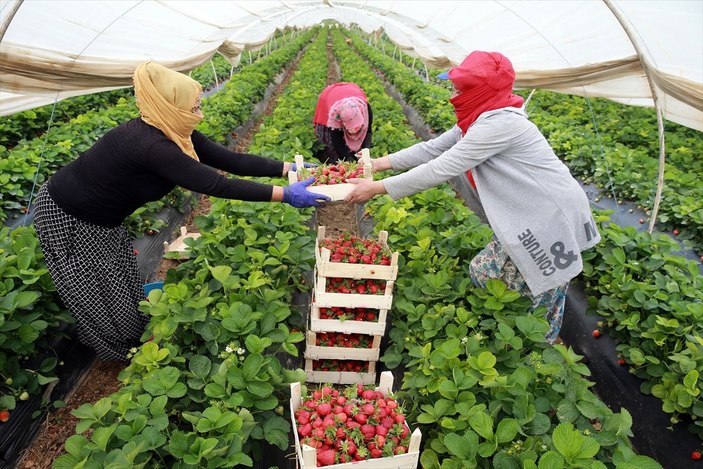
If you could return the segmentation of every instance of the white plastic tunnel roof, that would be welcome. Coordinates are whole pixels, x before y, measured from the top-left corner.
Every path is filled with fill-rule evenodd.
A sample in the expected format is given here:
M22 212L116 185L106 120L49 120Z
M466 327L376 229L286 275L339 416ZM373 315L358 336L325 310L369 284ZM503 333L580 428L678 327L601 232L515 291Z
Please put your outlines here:
M430 66L442 68L458 64L472 50L500 51L511 59L517 72L516 88L538 88L594 97L604 97L632 105L653 106L652 88L666 119L703 131L703 0L672 0L503 1L290 1L81 0L0 0L0 115L7 115L63 98L131 85L131 73L139 62L149 59L184 72L200 65L219 52L236 64L242 51L258 49L277 32L311 27L332 19L347 27L356 26L368 33L385 33L401 50Z

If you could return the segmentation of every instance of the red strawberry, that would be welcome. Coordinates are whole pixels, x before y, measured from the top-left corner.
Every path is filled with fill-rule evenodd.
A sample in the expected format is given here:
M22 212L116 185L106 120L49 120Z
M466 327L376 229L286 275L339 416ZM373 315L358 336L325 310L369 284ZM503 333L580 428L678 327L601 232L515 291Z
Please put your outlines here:
M703 457L702 456L700 451L693 451L691 454L691 459L695 460L699 460Z
M299 424L303 425L309 423L310 419L310 413L307 411L303 410L299 411L299 412L297 416L297 420Z
M364 404L361 408L362 412L366 413L368 415L372 415L375 413L376 409L374 405L370 403L366 403L368 404Z
M593 329L592 335L595 339L596 338L600 337L601 333L601 331L597 329L595 329L594 331Z
M366 414L360 413L358 413L353 416L353 417L355 421L363 425L364 424L366 424L368 418Z
M306 437L311 435L312 431L312 424L308 423L298 427L298 433L302 436Z
M322 466L326 466L335 464L336 456L336 452L331 449L326 450L322 450L317 452L317 459L318 465Z
M8 421L10 417L10 412L7 410L0 410L0 422L4 422L3 423Z

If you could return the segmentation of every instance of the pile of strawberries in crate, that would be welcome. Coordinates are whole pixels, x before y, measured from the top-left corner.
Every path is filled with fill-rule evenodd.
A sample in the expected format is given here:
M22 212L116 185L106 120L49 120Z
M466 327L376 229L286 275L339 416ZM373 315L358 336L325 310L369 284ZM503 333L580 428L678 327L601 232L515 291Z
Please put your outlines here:
M305 356L308 381L319 383L333 382L338 384L357 383L369 384L375 382L375 365L379 358L380 341L385 331L387 310L391 308L393 283L397 275L398 254L391 251L387 244L387 232L380 232L378 240L363 239L347 233L326 239L324 226L318 228L316 247L316 277ZM334 341L317 339L336 333ZM371 344L367 347L358 347L353 344L357 341Z
M392 253L388 247L382 243L376 240L364 239L349 234L336 238L330 238L321 240L319 244L319 249L325 248L330 251L330 262L341 262L353 264L359 263L364 264L390 265Z
M388 457L408 453L411 436L402 411L394 397L386 395L382 392L358 384L346 387L340 391L329 386L322 386L314 390L294 412L295 425L300 443L317 449L317 466L326 466L341 463Z
M364 308L353 308L332 307L328 308L319 308L319 315L320 319L334 319L342 321L348 320L376 322L379 318L376 310Z
M305 180L312 177L316 178L312 185L330 185L346 183L348 179L355 178L364 178L364 164L356 162L340 162L332 165L322 165L312 168L304 168L299 170L299 180Z

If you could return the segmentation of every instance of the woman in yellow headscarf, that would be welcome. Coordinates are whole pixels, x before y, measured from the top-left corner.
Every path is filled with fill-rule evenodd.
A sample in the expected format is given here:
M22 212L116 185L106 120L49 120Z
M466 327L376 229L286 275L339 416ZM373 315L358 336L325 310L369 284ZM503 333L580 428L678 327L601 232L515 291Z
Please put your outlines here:
M189 77L150 61L139 65L134 72L135 94L141 117L126 122L109 131L89 149L70 164L56 172L37 194L34 223L53 280L63 301L76 319L79 340L94 349L102 360L125 359L129 349L138 343L148 319L136 309L144 294L131 239L123 223L124 219L143 204L160 199L177 186L210 196L251 201L282 201L297 207L317 206L321 197L306 190L311 180L284 187L222 176L217 170L243 176L284 176L292 164L253 155L234 152L212 141L194 128L204 117L200 110L201 86Z

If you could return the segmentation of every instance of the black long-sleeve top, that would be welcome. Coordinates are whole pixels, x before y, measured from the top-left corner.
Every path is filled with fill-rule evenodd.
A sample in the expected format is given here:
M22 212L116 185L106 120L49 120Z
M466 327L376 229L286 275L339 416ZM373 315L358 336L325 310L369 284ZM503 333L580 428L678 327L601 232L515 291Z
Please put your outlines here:
M248 154L236 153L212 141L198 131L193 132L192 141L200 162L183 153L179 147L156 128L137 118L118 126L108 132L89 149L75 160L55 173L49 181L48 190L52 198L61 209L81 220L101 226L114 227L122 223L125 218L146 202L158 200L167 194L177 185L193 191L217 197L253 201L270 201L273 186L246 180L229 178L218 173L216 169L242 176L282 176L283 162Z

